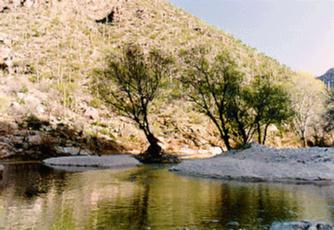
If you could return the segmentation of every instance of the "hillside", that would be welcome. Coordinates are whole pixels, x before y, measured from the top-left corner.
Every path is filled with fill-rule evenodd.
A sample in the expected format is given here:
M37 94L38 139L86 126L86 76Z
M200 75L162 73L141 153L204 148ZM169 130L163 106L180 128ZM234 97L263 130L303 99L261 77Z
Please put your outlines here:
M199 44L213 47L213 53L223 49L228 51L248 77L269 71L280 81L289 82L294 73L285 66L280 65L277 61L262 54L222 31L206 24L197 18L175 7L165 0L90 0L46 1L28 0L18 4L6 2L0 8L0 109L2 116L2 155L28 154L26 150L34 149L38 143L53 144L62 152L66 149L84 145L94 152L99 145L107 153L123 151L128 152L138 152L145 149L145 139L132 122L109 111L91 92L92 77L95 70L103 67L106 56L112 52L118 52L123 43L138 43L146 47L156 46L176 56L182 51ZM203 116L193 111L192 107L183 101L176 89L169 89L153 108L151 119L155 131L169 152L190 152L201 149L204 154L214 146L221 144L210 122ZM31 119L34 125L39 120L47 123L33 130L31 126Z
M326 73L321 76L317 77L322 81L323 81L326 86L333 88L334 86L334 68L330 68L332 69L329 69Z

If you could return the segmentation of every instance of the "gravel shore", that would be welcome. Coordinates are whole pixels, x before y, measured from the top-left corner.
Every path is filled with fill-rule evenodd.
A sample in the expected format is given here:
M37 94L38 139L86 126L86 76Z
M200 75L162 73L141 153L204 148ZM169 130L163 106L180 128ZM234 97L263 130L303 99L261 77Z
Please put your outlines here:
M109 156L78 156L64 157L50 158L43 161L44 164L48 166L55 167L76 167L97 168L107 168L126 167L130 167L140 165L140 162L138 161L134 158L128 155L113 155Z
M250 148L239 152L231 151L226 154L207 159L193 160L185 161L178 165L171 168L171 171L176 171L182 174L189 175L232 180L249 181L294 182L312 183L323 182L333 182L334 178L334 148L310 148L288 149L276 149L254 144Z

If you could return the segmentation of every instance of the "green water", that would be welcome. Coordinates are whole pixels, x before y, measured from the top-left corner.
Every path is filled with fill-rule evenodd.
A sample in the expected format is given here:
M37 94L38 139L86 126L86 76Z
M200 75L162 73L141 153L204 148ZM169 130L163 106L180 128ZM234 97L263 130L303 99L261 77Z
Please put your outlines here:
M237 228L256 229L266 229L274 221L299 220L303 219L324 221L331 223L334 219L334 188L330 186L267 184L249 184L185 177L169 172L166 168L152 167L140 167L128 169L78 172L69 172L57 171L38 164L14 164L5 166L5 170L0 181L0 229L88 229L181 229L185 227L192 229L234 229L228 225L232 221L236 221L241 225Z

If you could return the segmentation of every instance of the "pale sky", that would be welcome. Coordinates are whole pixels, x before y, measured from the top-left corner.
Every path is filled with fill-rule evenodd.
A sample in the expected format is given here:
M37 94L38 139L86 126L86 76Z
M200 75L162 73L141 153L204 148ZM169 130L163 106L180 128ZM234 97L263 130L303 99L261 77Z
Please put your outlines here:
M274 58L295 70L307 72L317 75L321 75L330 68L334 67L334 0L171 0L172 3L209 23L218 27L231 34L245 43Z

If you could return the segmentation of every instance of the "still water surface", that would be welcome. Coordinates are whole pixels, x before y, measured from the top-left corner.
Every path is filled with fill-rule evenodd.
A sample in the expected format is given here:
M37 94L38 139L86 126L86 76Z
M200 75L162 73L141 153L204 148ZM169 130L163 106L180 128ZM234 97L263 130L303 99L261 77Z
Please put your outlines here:
M81 229L160 229L178 229L185 227L199 229L230 229L236 221L241 225L237 228L258 229L265 229L274 221L299 220L303 219L324 221L332 223L334 219L334 187L330 186L267 184L262 183L256 184L239 183L186 177L169 172L166 168L156 167L138 167L129 169L76 172L67 172L54 170L38 164L12 164L5 166L5 170L0 182L0 229L58 229L62 230Z

